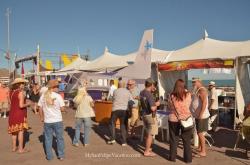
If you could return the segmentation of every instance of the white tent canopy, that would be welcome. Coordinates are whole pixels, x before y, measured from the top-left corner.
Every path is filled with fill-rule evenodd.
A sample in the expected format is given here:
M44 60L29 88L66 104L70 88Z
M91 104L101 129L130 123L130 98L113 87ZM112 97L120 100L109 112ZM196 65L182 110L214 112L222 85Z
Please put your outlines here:
M250 41L233 42L227 41L222 41L209 38L204 38L186 47L175 51L168 57L162 63L193 60L210 59L214 59L218 58L223 59L235 59L236 57L250 55Z
M127 66L129 64L126 62L131 61L135 60L134 59L133 54L128 56L120 56L110 53L106 47L103 55L96 59L88 63L87 65L81 66L78 68L79 70L88 71L108 71L108 72L116 70Z
M83 58L78 57L77 59L68 65L63 68L59 70L59 72L63 72L67 71L78 70L80 66L84 66L87 65L87 61L82 59Z
M103 71L108 71L108 72L123 68L127 66L128 66L128 62L134 62L137 54L137 52L132 53L125 55L117 55L109 52L109 51L106 47L103 55L96 59L92 61L91 61L85 65L82 65L74 69L86 71L94 71L98 72ZM153 48L152 50L151 57L151 61L152 63L161 62L167 57L170 52L171 51L165 51Z

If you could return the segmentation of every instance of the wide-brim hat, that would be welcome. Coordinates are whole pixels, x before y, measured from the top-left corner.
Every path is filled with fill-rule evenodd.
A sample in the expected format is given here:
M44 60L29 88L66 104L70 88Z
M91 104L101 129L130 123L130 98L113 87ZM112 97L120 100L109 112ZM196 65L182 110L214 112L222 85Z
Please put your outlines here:
M214 81L210 81L209 84L209 86L215 86L216 83Z
M28 80L21 78L17 78L10 84L12 85L20 83L28 83Z
M49 88L57 87L59 84L58 80L54 79L53 80L49 80L48 84L47 85L48 89Z

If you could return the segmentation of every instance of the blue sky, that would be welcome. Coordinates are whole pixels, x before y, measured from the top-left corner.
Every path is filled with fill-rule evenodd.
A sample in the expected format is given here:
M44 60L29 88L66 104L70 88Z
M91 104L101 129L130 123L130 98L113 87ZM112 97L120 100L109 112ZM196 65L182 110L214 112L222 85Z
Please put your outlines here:
M105 46L108 46L109 50L116 54L126 54L137 50L144 30L154 28L154 47L165 50L171 50L184 47L198 40L203 36L204 28L208 31L210 37L215 39L235 41L250 40L250 0L156 0L152 1L146 0L21 0L0 0L0 49L6 49L7 45L7 29L5 13L8 7L12 10L11 19L11 49L15 51L19 57L25 55L35 52L37 43L39 43L42 51L72 53L76 53L78 46L81 54L85 54L89 50L91 59L96 58L103 53ZM1 67L7 67L7 62L3 57L3 53L0 52Z

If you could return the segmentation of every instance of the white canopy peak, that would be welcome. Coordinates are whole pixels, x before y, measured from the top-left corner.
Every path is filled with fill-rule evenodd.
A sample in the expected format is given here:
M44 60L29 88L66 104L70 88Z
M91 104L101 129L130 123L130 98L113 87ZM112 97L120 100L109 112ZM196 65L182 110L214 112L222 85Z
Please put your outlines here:
M208 38L209 35L208 34L206 29L205 28L204 33L203 39L206 40L204 39Z

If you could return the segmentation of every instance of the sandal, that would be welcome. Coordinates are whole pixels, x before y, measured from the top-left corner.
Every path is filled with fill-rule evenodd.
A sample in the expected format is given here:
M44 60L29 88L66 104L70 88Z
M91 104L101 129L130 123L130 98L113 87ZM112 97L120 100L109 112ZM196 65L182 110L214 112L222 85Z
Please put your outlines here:
M21 150L23 151L18 151L18 154L22 154L30 152L30 150L26 149Z
M207 155L195 154L194 153L193 157L198 158L205 158L206 156Z
M146 154L144 153L145 158L146 157L152 157L156 156L156 154L151 152L150 152Z
M12 152L16 152L17 150L17 148L15 148L10 151Z

